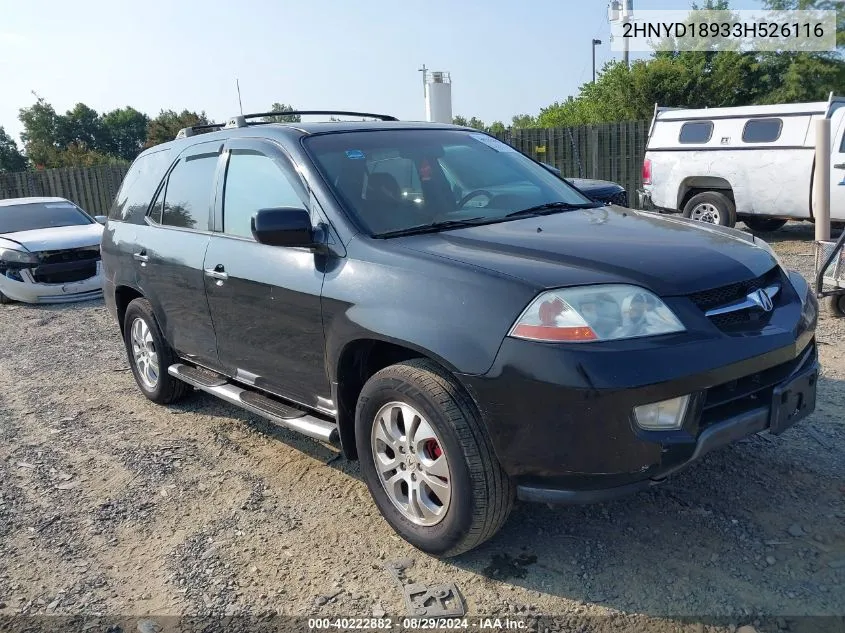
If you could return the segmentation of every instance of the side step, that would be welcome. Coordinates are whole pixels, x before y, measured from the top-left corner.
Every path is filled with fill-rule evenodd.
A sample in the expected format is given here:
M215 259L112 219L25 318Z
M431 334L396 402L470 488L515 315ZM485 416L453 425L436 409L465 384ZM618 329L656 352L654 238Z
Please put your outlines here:
M226 381L224 377L177 362L168 368L169 374L199 389L237 406L268 419L277 424L323 442L338 444L339 438L336 424L310 415L301 410L289 406L256 392Z

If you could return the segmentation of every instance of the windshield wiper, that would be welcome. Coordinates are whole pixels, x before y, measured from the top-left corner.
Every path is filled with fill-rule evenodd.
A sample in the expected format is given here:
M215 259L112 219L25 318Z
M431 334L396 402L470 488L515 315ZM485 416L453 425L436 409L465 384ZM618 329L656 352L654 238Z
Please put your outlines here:
M561 211L592 208L596 208L601 205L597 203L570 203L558 201L559 202L551 202L508 213L505 217L534 216L555 213Z
M446 229L477 225L487 222L494 222L498 218L491 218L483 216L469 218L452 220L436 222L428 224L418 225L402 229L375 234L374 237L383 238L434 232Z

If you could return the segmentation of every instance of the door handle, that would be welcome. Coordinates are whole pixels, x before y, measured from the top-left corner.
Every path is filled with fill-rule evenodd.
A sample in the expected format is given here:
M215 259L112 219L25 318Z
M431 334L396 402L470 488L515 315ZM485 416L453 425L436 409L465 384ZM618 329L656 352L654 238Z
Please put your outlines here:
M204 271L206 276L218 280L228 280L228 275L221 264L212 269L205 269Z
M133 254L133 258L137 261L141 262L142 265L149 261L149 257L146 253L145 249Z
M834 169L841 169L845 170L845 163L841 163L839 164L833 165Z

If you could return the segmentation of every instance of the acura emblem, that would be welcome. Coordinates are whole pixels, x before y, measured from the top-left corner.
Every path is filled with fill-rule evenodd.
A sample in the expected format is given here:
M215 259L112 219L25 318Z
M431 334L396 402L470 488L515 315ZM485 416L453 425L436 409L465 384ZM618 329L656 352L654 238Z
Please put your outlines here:
M747 295L747 299L759 307L766 312L770 312L773 308L773 303L771 298L763 289L759 289Z

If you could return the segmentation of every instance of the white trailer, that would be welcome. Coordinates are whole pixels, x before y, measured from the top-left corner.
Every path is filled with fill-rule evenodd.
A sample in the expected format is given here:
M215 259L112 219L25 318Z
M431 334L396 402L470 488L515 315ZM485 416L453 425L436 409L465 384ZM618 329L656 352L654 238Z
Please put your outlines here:
M686 217L727 226L743 221L751 230L768 231L779 229L788 219L813 220L813 181L816 119L831 118L831 136L830 217L833 222L845 222L845 98L831 95L828 101L821 102L698 109L656 108L649 135L643 168L643 189L638 192L641 207L668 212L682 212Z

